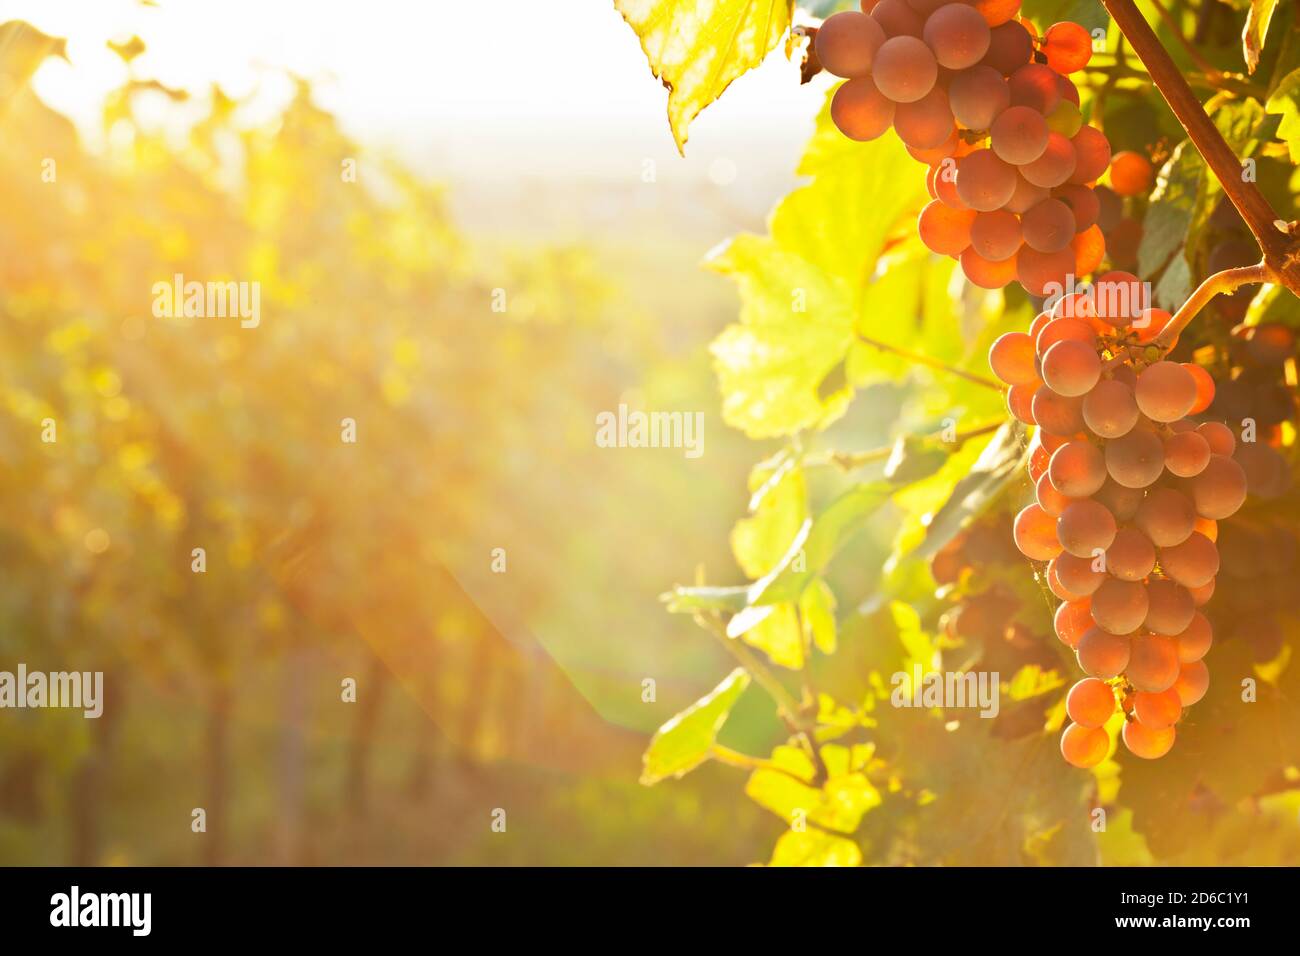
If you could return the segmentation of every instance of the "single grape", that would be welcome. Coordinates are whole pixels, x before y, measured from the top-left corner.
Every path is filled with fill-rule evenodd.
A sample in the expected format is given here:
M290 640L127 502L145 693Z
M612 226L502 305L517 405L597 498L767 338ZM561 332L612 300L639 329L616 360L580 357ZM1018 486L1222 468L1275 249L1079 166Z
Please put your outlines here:
M835 125L846 137L858 141L868 141L878 138L892 126L896 109L895 105L878 90L870 76L846 81L836 91L831 102L831 117Z
M1087 441L1075 440L1066 443L1052 453L1047 473L1057 491L1068 497L1087 498L1100 489L1106 478L1106 470L1103 453L1094 445ZM1090 502L1103 512L1107 509L1095 502Z
M922 36L927 45L932 49L939 64L946 69L958 70L973 66L985 56L990 44L990 27L978 11L962 3L948 3L931 13L925 23Z
M1067 182L1053 191L1053 196L1067 206L1074 216L1076 233L1080 233L1097 223L1100 212L1100 200L1095 190L1085 185Z
M1169 437L1165 443L1165 468L1178 477L1192 477L1200 473L1208 465L1211 454L1208 442L1201 435L1194 431L1186 431Z
M870 16L879 23L887 37L911 36L920 39L923 30L924 18L913 10L904 0L881 0L870 10Z
M1075 152L1076 161L1074 170L1068 179L1070 183L1083 184L1092 183L1106 171L1111 161L1111 151L1109 141L1101 131L1086 125L1080 128L1071 139ZM1110 228L1115 224L1104 219L1098 219L1104 231ZM1116 222L1122 212L1122 207L1116 206L1111 209ZM1105 193L1119 201L1114 192L1106 188ZM1098 197L1104 203L1108 200L1104 194Z
M1035 350L1040 357L1044 356L1047 350L1059 342L1068 340L1077 341L1095 350L1096 344L1096 335L1091 325L1081 319L1062 317L1051 321L1041 329L1035 340Z
M1195 605L1198 607L1204 606L1213 596L1215 589L1215 580L1211 579L1207 584L1199 588L1192 588L1188 589L1192 596Z
M978 211L991 211L1002 208L1014 193L1016 182L1016 171L1014 167L1004 162L989 148L977 150L958 160L956 184L958 195L965 204Z
M1066 727L1061 736L1060 747L1062 755L1069 764L1080 769L1087 769L1097 765L1106 757L1110 746L1110 739L1105 730L1097 727L1088 728L1076 723Z
M1048 253L1056 252L1067 248L1076 233L1076 218L1069 206L1059 199L1047 198L1040 202L1024 214L1022 224L1025 243L1039 252ZM1044 135L1044 147L1047 140Z
M1144 492L1140 489L1129 488L1121 485L1109 477L1100 490L1094 495L1095 499L1104 504L1119 521L1127 521L1133 518L1137 512L1144 499Z
M1168 636L1181 634L1191 622L1195 611L1195 604L1189 591L1174 581L1165 579L1155 579L1147 583L1148 605L1148 612L1143 626L1151 632Z
M1044 35L1042 49L1051 68L1061 74L1069 74L1083 69L1089 61L1092 53L1092 37L1084 27L1074 22L1059 22L1048 28Z
M1194 532L1181 544L1159 549L1159 561L1162 569L1170 578L1186 587L1200 587L1216 576L1219 570L1220 560L1216 545L1199 532Z
M902 35L888 38L876 52L873 70L873 77L880 92L896 103L910 103L921 99L934 88L938 75L938 65L929 47L921 40L913 36Z
M1101 372L1101 361L1095 349L1086 343L1073 339L1066 339L1050 346L1042 356L1042 377L1045 383L1056 392L1067 397L1081 397L1087 395L1099 381ZM1101 476L1104 481L1104 467ZM1098 453L1099 462L1102 456Z
M1193 363L1182 363L1183 367L1192 375L1196 385L1196 400L1189 412L1190 415L1198 415L1207 410L1213 402L1215 391L1215 383L1209 372L1200 366ZM1154 312L1160 310L1148 310Z
M1062 98L1051 111L1046 118L1048 127L1051 131L1056 132L1068 139L1073 137L1083 125L1083 118L1078 104L1069 99Z
M1052 188L1064 184L1073 172L1076 164L1076 157L1074 147L1069 139L1056 132L1049 131L1046 149L1038 158L1020 167L1021 175L1030 182L1046 188Z
M1136 690L1154 693L1159 693L1172 687L1179 675L1180 668L1176 640L1165 635L1148 634L1135 637L1131 642L1130 659L1124 674Z
M1201 660L1213 644L1213 630L1207 618L1200 611L1194 611L1191 621L1183 632L1177 637L1179 658L1183 664Z
M1039 381L1035 366L1034 344L1026 333L1013 331L1004 334L997 339L990 348L989 361L991 369L998 378L1011 385L1024 384Z
M1109 684L1096 678L1084 678L1071 687L1066 699L1066 712L1070 719L1083 727L1099 727L1105 724L1116 711L1116 703L1113 691Z
M996 210L988 212L978 212L970 230L971 246L980 256L991 261L1003 261L1015 255L1021 245L1021 222L1016 216L1004 210Z
M958 256L970 245L971 227L977 214L972 210L956 210L937 200L933 200L924 207L918 219L918 233L923 243L932 251L942 255Z
M1068 591L1081 597L1090 597L1107 577L1105 572L1094 568L1094 561L1092 557L1078 557L1064 551L1053 560L1058 579Z
M1134 275L1120 271L1110 271L1097 278L1094 289L1094 301L1097 317L1102 323L1119 328L1127 326L1150 305L1149 287Z
M1005 78L995 69L989 66L978 65L955 74L948 87L949 104L955 118L963 127L973 130L988 130L995 119L1010 105L1010 90Z
M1009 78L1012 105L1020 105L1032 108L1044 116L1050 113L1061 98L1061 90L1057 83L1058 75L1047 66L1032 62L1014 71Z
M1092 626L1089 599L1085 597L1074 602L1065 602L1058 606L1054 616L1054 628L1058 639L1072 649L1076 647L1083 634Z
M990 143L993 150L1003 161L1015 165L1023 165L1032 162L1042 156L1048 145L1049 130L1043 115L1028 106L1011 106L999 114L990 128Z
M1064 289L1071 274L1075 273L1076 261L1073 251L1069 248L1052 253L1044 253L1025 246L1021 250L1017 257L1016 277L1030 295L1045 296Z
M1008 390L1006 401L1009 412L1018 420L1027 425L1032 425L1036 424L1032 411L1032 399L1042 383L1036 382L1014 385Z
M1050 197L1050 191L1030 183L1017 173L1016 185L1012 195L1003 208L1015 214L1022 215L1042 201Z
M1149 192L1154 178L1154 173L1151 163L1146 157L1131 151L1116 153L1110 160L1110 186L1119 196L1133 196Z
M1171 687L1162 692L1156 693L1141 691L1134 694L1134 714L1140 724L1153 730L1160 730L1171 727L1178 722L1182 714L1182 703L1176 691Z
M1235 460L1218 454L1212 454L1209 462L1201 473L1189 480L1189 486L1197 513L1217 521L1229 517L1237 511L1245 501L1247 484L1245 472Z
M1016 277L1016 266L1017 256L998 262L983 258L973 249L968 249L961 254L960 260L963 273L970 282L982 288L991 289L1001 289Z
M878 22L862 12L846 11L834 14L825 20L816 33L814 44L818 60L824 69L835 76L850 78L865 76L870 72L875 52L886 39L885 34Z
M1020 9L1021 0L965 0L982 15L990 27L995 27L1010 21Z
M1031 404L1033 420L1048 434L1064 437L1073 436L1084 430L1084 422L1081 411L1082 399L1062 396L1044 385L1034 393Z
M1164 447L1158 435L1144 428L1136 427L1121 437L1108 441L1105 450L1105 457L1108 473L1118 483L1130 488L1147 488L1159 478L1164 469Z
M1280 366L1296 354L1296 335L1292 329L1277 322L1265 322L1253 327L1248 332L1246 351L1247 356L1252 363L1262 366ZM1257 253L1251 253L1257 258Z
M1192 501L1184 494L1173 488L1162 487L1153 489L1140 504L1134 517L1134 523L1158 548L1172 547L1182 543L1192 534L1196 518Z
M1167 754L1172 747L1176 736L1174 726L1161 729L1150 728L1138 721L1126 721L1120 734L1128 750L1136 756L1145 759L1157 759Z
M1090 629L1080 638L1076 651L1076 657L1080 667L1089 676L1102 680L1110 680L1122 673L1128 664L1130 653L1130 640L1127 636L1112 634L1095 627Z
M1083 399L1082 414L1087 427L1100 438L1111 439L1119 438L1129 433L1138 421L1139 411L1131 389L1116 378L1099 381Z
M1004 78L1031 61L1033 53L1033 42L1029 33L1022 24L1016 21L1008 21L991 28L989 49L981 63L998 71Z
M1102 231L1095 224L1076 234L1070 245L1075 257L1075 274L1079 276L1089 275L1099 268L1105 255L1106 245Z
M1056 521L1036 504L1029 504L1016 515L1013 527L1013 538L1018 549L1027 557L1033 560L1049 560L1061 552L1061 546L1056 535Z
M947 94L937 86L924 96L913 102L902 103L897 106L894 119L895 130L901 140L908 146L920 149L933 148L946 142L955 131L954 117L949 107Z
M1206 422L1197 426L1196 431L1204 437L1209 445L1213 454L1229 457L1233 454L1236 444L1235 438L1231 429L1219 422Z
M1092 615L1098 627L1112 634L1119 635L1131 634L1144 623L1149 604L1145 584L1125 581L1112 577L1102 583L1092 597Z
M1170 422L1185 416L1196 401L1196 383L1190 373L1180 364L1166 360L1154 363L1139 374L1135 396L1139 409L1151 420L1161 422Z
M1035 499L1043 510L1054 517L1059 518L1064 509L1077 500L1061 494L1051 483L1050 476L1045 473L1035 482Z
M1057 538L1066 553L1079 558L1090 558L1096 553L1103 553L1110 547L1117 533L1115 519L1104 506L1089 498L1078 498L1066 507L1057 520Z
M1110 573L1121 580L1132 581L1142 581L1151 573L1155 566L1156 556L1155 548L1147 537L1138 530L1131 527L1124 527L1117 531L1112 542L1106 551L1106 565Z
M929 148L919 148L905 144L908 152L913 158L931 168L927 172L927 186L933 198L939 198L933 188L933 180L931 175L943 160L954 157L962 144L955 125L951 130L948 138L938 146Z
M1193 705L1203 698L1208 688L1209 682L1209 672L1203 661L1196 661L1183 664L1178 678L1173 686L1185 708Z

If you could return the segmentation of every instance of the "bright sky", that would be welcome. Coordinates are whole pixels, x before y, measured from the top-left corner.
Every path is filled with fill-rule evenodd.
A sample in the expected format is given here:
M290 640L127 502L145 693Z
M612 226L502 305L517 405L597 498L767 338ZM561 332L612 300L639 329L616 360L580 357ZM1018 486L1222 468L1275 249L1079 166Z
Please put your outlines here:
M140 34L149 49L136 62L140 76L200 92L214 79L233 96L257 90L270 102L285 93L272 68L286 67L320 82L319 100L365 141L393 143L418 163L442 170L520 175L602 174L652 158L665 163L675 156L665 117L666 90L652 78L634 35L607 0L471 0L159 0L151 7L134 0L0 0L0 20L24 18L50 33L67 37L71 65L51 60L34 79L42 98L90 128L102 94L123 79L124 67L104 42ZM741 79L693 125L688 166L703 171L722 163L778 165L791 169L826 84L800 88L796 68L777 51L761 69Z

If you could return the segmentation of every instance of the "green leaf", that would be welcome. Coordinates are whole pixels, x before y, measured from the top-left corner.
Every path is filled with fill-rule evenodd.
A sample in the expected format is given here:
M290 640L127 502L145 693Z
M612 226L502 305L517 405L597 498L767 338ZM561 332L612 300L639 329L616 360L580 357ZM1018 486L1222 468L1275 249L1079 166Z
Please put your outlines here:
M983 513L1002 492L1010 482L1019 478L1027 447L1025 426L1016 421L1010 421L998 429L967 474L957 482L947 500L934 515L927 528L924 540L908 557L917 560L927 560L953 539L967 524Z
M1279 0L1251 0L1250 6L1242 36L1244 57L1249 73L1253 74L1257 68L1271 20Z
M712 691L663 724L652 738L643 758L642 784L651 785L669 777L680 778L705 760L732 708L749 684L751 676L742 668L736 668Z
M791 547L791 543L807 520L808 509L806 483L803 471L797 468L779 468L775 470L775 484L768 484L774 473L772 468L760 465L751 472L749 483L752 499L758 501L754 514L737 522L731 533L732 552L747 577L759 578L770 572L781 560Z
M793 605L789 603L748 607L729 622L727 630L728 637L740 637L748 644L764 652L776 665L793 670L802 669L805 660L803 637L799 620Z
M1205 164L1199 153L1188 140L1178 145L1160 172L1156 187L1152 194L1143 225L1143 234L1139 249L1139 273L1145 276L1154 275L1182 250L1196 210ZM1156 297L1159 304L1167 301Z
M1018 14L1033 21L1039 28L1040 36L1049 26L1062 21L1070 21L1080 24L1090 31L1108 26L1109 18L1104 7L1099 0L1025 0Z
M880 481L857 485L842 494L828 505L814 520L802 548L794 549L777 573L755 583L751 589L750 604L783 602L797 599L810 579L824 570L837 553L850 539L864 528L868 517L887 502L897 486L889 482ZM795 561L801 550L803 557L802 563Z
M809 642L824 654L834 654L836 646L836 620L835 616L836 600L833 591L824 579L819 578L805 588L799 600L799 609L805 635Z
M751 775L745 789L746 794L759 805L771 811L791 826L805 821L842 833L853 833L858 829L864 814L881 804L881 795L864 774L852 773L830 778L822 788L813 787L779 770L760 768Z
M847 838L831 835L814 827L801 832L790 830L783 833L776 843L769 865L784 867L822 867L831 866L856 867L862 864L862 853L857 844Z
M1300 164L1300 69L1296 69L1285 76L1267 100L1265 108L1268 113L1282 116L1277 131L1277 138L1288 145L1291 162Z
M919 208L926 197L923 174L896 137L883 137L870 143L854 143L835 130L824 105L799 173L814 175L812 183L791 193L773 210L769 236L741 235L731 240L708 259L708 267L735 280L741 297L740 323L729 326L710 346L723 397L723 419L754 438L773 437L826 426L843 412L850 394L847 388L820 389L840 368L853 343L857 316L883 316L904 323L913 317L915 305L900 298L888 271L879 276L876 265L890 233ZM852 367L844 370L852 382Z
M615 0L615 6L638 36L652 72L669 90L668 119L677 148L682 151L688 136L688 125L703 109L718 98L731 82L763 61L789 28L793 11L793 0Z

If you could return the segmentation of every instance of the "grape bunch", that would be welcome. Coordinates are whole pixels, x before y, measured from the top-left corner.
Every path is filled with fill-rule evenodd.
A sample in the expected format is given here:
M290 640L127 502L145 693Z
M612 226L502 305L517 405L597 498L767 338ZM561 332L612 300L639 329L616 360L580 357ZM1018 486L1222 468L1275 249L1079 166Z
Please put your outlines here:
M1075 767L1092 767L1108 753L1110 739L1104 726L1121 706L1125 713L1122 741L1137 757L1158 758L1170 750L1182 712L1205 695L1209 677L1202 659L1212 643L1212 628L1201 608L1212 596L1219 568L1218 523L1240 509L1247 495L1247 475L1234 456L1237 443L1232 430L1219 421L1195 422L1215 401L1215 382L1201 366L1172 361L1152 342L1170 320L1169 312L1149 307L1145 284L1127 273L1107 273L1092 287L1062 297L1035 319L1028 332L1007 332L990 347L990 365L1008 387L1008 407L1017 420L1036 427L1030 443L1028 467L1036 499L1016 515L1013 534L1018 549L1032 560L1046 562L1046 584L1061 601L1055 613L1055 631L1088 676L1070 689L1065 707L1071 722L1061 737L1062 754Z
M824 70L846 79L832 97L831 116L839 130L853 140L873 140L893 127L911 155L928 166L927 185L932 198L918 217L919 236L930 250L958 260L967 279L982 288L998 289L1016 280L1032 295L1042 296L1069 276L1088 276L1100 267L1107 249L1098 221L1102 205L1093 185L1112 165L1111 146L1102 131L1083 123L1078 90L1068 75L1083 69L1091 57L1091 35L1076 22L1055 23L1040 38L1031 22L1017 18L1021 0L862 0L862 10L831 15L815 34L815 54Z

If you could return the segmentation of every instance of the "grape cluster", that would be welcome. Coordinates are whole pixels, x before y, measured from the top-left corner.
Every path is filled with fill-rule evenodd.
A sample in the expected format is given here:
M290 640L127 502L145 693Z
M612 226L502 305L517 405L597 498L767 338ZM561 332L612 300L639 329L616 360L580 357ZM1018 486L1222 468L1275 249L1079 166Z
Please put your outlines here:
M1105 725L1120 705L1127 715L1121 739L1138 757L1157 758L1170 750L1183 709L1199 701L1208 687L1208 671L1201 659L1212 644L1212 628L1200 608L1211 598L1219 569L1218 522L1239 510L1247 495L1247 473L1233 456L1238 444L1231 429L1217 421L1195 422L1215 401L1215 382L1201 366L1168 360L1152 342L1170 320L1169 312L1148 307L1145 285L1128 273L1107 273L1092 287L1062 297L1035 319L1029 331L1003 334L990 349L991 369L1008 387L1008 405L1014 417L1036 428L1030 443L1028 466L1036 498L1016 516L1013 534L1018 549L1030 559L1046 562L1046 583L1061 602L1054 617L1057 637L1073 650L1086 677L1069 691L1066 707L1070 720L1060 741L1065 760L1078 767L1095 766L1110 749Z
M855 140L872 140L893 127L913 157L929 166L927 184L932 198L917 220L920 237L930 250L957 259L969 281L994 290L1017 279L1030 294L1040 296L1069 277L1093 274L1105 256L1105 240L1098 222L1102 205L1093 184L1112 166L1111 146L1102 131L1083 123L1078 90L1067 75L1083 69L1091 58L1091 37L1082 26L1069 22L1055 23L1040 38L1031 22L1017 18L1021 0L862 0L862 12L846 11L830 16L815 34L815 54L824 69L847 80L832 97L831 117L842 133Z

